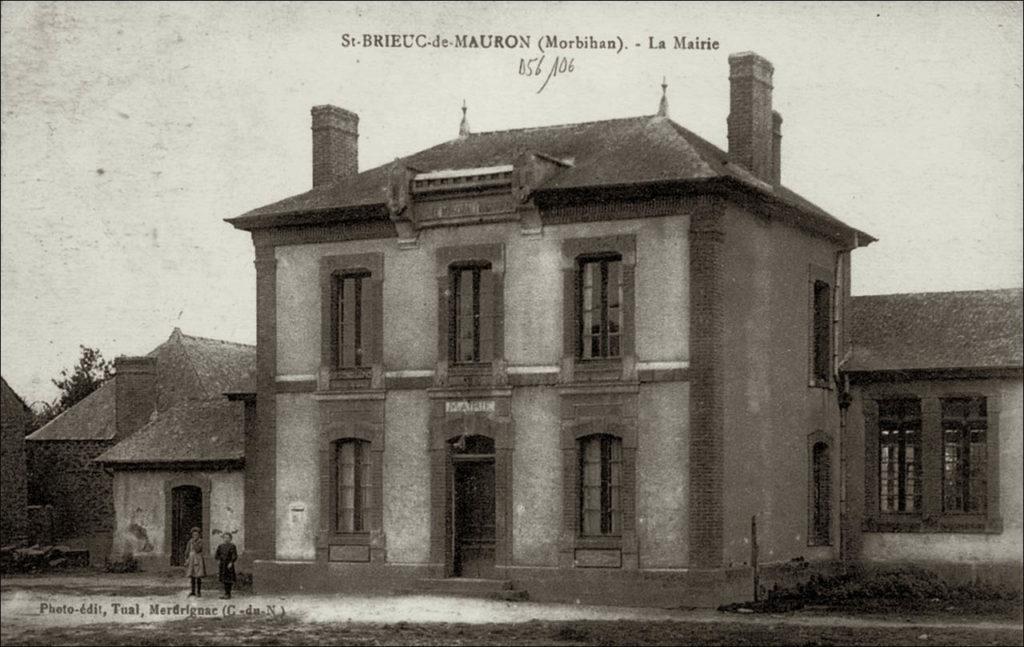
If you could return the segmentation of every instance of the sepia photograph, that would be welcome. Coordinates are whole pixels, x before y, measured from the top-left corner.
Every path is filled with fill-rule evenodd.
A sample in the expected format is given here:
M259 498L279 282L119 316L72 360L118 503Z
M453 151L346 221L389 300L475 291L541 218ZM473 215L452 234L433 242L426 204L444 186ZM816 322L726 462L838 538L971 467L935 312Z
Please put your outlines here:
M0 1L0 419L0 644L22 645L1023 645L1024 626L1024 8L1022 2L313 2L80 2Z

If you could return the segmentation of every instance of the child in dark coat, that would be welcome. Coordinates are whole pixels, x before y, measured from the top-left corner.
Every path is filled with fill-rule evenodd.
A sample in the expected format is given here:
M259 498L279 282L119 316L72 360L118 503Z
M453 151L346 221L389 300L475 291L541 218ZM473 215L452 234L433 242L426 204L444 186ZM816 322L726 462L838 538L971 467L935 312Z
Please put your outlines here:
M222 584L224 589L224 594L220 599L230 599L232 588L236 580L235 565L238 555L236 546L232 542L232 537L230 533L222 533L222 542L218 547L215 553L215 558L219 564L219 580Z

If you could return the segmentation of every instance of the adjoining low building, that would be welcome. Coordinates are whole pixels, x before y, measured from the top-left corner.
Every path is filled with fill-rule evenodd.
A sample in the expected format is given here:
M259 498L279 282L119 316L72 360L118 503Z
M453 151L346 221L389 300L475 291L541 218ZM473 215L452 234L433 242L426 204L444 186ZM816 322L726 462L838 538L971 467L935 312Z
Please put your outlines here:
M0 378L0 430L2 434L0 441L0 514L0 545L6 545L11 542L25 538L27 531L26 507L27 503L27 483L25 441L25 436L32 418L32 411L3 378Z
M110 556L112 546L118 547L111 557L121 559L126 544L125 536L114 537L115 526L126 530L131 523L115 523L114 475L95 459L130 438L156 418L194 423L200 411L224 423L228 406L236 408L239 426L244 414L239 405L224 400L224 394L249 377L255 365L255 350L252 346L186 335L176 328L166 341L144 357L120 357L115 360L116 375L95 391L27 438L31 497L34 503L53 505L54 540L89 548L94 561ZM227 423L216 441L204 440L204 445L195 445L195 436L182 437L181 456L190 457L209 448L221 460L236 461L240 457L228 450L240 432ZM162 441L149 465L165 467L169 456ZM219 407L196 404L219 399ZM150 542L150 548L162 547L164 541ZM137 442L130 445L136 449L124 456L137 456ZM212 424L202 420L198 424L205 430ZM140 539L141 547L146 547L146 539ZM146 536L155 531L149 527Z
M852 355L844 369L852 398L847 417L844 450L846 501L842 526L843 558L878 564L916 562L950 574L1009 582L1019 587L1022 579L1022 443L1024 386L1022 352L1022 289L854 297L851 309Z
M253 418L254 402L221 396L206 399L185 401L155 416L152 421L132 436L99 456L96 460L113 473L113 500L116 520L111 556L133 555L146 568L182 565L191 528L201 527L208 542L215 543L220 533L229 532L240 552L244 552L244 441L246 421Z

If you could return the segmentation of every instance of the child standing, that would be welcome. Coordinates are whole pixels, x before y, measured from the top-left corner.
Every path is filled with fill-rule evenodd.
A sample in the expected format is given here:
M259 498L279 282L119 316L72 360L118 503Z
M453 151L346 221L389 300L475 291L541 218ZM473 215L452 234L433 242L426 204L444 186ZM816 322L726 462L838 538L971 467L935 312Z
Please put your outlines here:
M219 580L222 584L224 589L224 594L220 599L230 599L233 585L236 580L235 565L238 555L236 546L232 542L232 535L226 532L222 534L222 542L218 547L215 553L215 558L219 564Z
M191 592L189 596L201 597L201 578L206 576L206 567L205 563L203 542L201 536L201 531L197 526L191 529L191 537L186 548L186 558L185 562L186 574L190 579L191 585Z

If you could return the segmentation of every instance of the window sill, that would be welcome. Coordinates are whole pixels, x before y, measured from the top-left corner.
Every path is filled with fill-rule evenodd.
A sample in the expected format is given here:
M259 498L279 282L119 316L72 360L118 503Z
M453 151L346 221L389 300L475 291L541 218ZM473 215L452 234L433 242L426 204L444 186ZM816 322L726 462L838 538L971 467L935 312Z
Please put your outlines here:
M574 542L574 548L581 549L594 549L598 550L605 549L621 549L623 546L622 536L577 536Z
M926 518L916 515L905 518L884 517L875 519L866 519L863 525L863 532L886 533L901 533L1000 534L1003 530L1001 518L989 518L983 515L966 515L946 514L941 516Z

